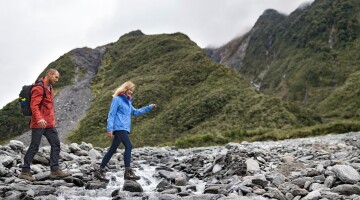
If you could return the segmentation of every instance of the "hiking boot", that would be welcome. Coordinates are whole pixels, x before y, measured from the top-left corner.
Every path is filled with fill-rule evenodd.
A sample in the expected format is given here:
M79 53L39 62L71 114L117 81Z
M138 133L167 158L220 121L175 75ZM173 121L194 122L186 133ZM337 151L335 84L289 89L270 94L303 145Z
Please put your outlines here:
M60 170L55 170L51 171L50 176L49 174L49 178L54 179L59 179L69 176L69 174L65 172L63 172L63 171L59 169Z
M109 179L106 178L105 175L106 170L102 168L99 168L98 170L97 168L94 174L94 177L98 179L103 182L109 182Z
M18 178L23 179L30 181L34 181L35 180L30 172L21 172L18 177Z
M132 168L128 167L125 168L124 179L127 180L139 180L140 178L140 176L135 175L135 174Z

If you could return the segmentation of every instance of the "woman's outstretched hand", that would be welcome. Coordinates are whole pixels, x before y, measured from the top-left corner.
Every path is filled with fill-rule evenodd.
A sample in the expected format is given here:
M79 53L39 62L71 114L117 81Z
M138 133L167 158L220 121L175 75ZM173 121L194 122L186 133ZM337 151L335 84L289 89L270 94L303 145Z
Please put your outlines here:
M150 105L154 108L158 108L158 105L156 104L152 104Z

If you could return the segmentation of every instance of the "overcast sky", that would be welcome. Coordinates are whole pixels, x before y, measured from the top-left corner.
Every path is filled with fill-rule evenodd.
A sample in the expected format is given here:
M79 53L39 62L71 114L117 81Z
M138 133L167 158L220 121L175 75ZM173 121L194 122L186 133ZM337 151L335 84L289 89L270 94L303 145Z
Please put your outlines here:
M234 38L250 30L258 18L266 9L271 8L285 14L289 14L301 5L313 0L0 0L0 109L8 103L17 98L22 85L31 84L47 65L61 56L75 48L84 47L92 48L117 41L120 36L131 31L140 29L144 34L155 34L181 32L187 35L202 48L210 46L214 47L222 45Z

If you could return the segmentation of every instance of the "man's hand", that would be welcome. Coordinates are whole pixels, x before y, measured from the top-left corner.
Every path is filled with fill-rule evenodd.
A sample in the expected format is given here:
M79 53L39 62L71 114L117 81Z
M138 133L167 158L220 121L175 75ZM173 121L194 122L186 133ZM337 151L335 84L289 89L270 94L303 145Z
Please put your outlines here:
M112 138L113 134L112 132L109 132L107 133L109 138Z
M158 105L156 104L152 104L150 105L154 108L158 108Z
M43 119L39 120L37 123L40 127L41 128L46 128L47 122Z

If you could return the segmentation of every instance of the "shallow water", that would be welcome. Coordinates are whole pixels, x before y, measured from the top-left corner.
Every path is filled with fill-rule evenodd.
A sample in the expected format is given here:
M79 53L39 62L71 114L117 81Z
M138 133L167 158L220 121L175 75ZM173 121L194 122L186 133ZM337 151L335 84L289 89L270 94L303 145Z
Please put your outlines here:
M86 190L85 187L79 188L80 187L66 188L60 188L61 191L58 197L59 200L89 200L112 200L111 193L119 188L122 193L128 193L127 191L123 191L122 187L124 183L124 173L123 168L117 172L107 172L106 177L110 180L106 188L107 189ZM156 173L155 166L150 166L146 164L140 164L141 170L135 168L135 173L142 178L137 181L142 187L144 191L142 196L147 196L151 199L156 199L156 187L162 179L154 176ZM200 180L196 179L190 179L189 182L197 187L197 192L194 192L194 194L202 194L204 191L206 183Z

